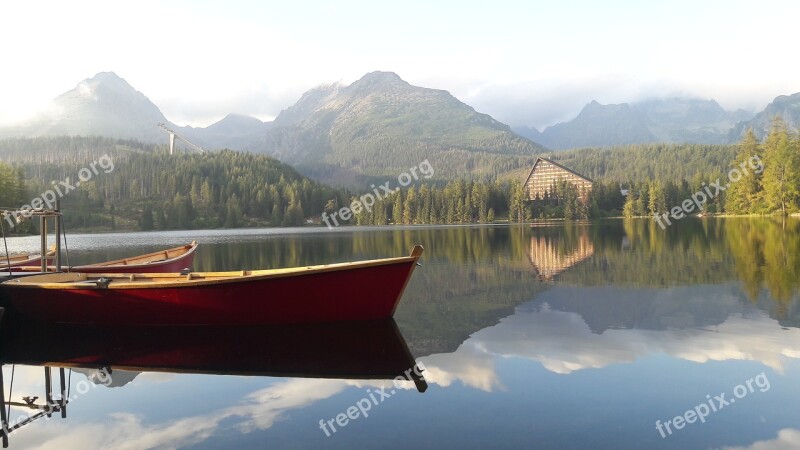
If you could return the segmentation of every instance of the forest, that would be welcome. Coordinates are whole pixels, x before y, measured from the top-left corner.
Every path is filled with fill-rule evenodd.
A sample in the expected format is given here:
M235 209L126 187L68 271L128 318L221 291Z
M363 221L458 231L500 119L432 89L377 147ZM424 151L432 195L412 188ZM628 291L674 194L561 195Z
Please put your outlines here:
M327 201L346 193L315 182L301 175L289 166L267 156L240 152L224 151L207 154L182 154L170 155L162 148L149 146L133 141L123 141L100 138L57 137L0 141L0 154L14 165L0 164L0 183L16 186L15 190L3 190L3 204L18 207L51 188L53 183L68 179L77 180L80 169L105 154L114 161L114 171L107 174L102 172L64 196L61 205L67 227L113 229L180 229L255 226L285 226L302 225L307 217L320 215ZM25 177L24 190L19 183Z
M98 137L43 137L0 140L0 207L19 208L64 179L76 180L78 172L90 162L105 154L114 160L114 173L101 173L64 196L62 203L67 228L89 230L154 230L268 226L296 226L311 223L319 224L322 213L331 213L357 199L362 192L327 186L305 177L290 166L268 156L226 150L207 154L169 154L163 146ZM552 159L594 179L593 191L584 202L571 184L562 182L553 187L553 196L536 201L528 201L521 176L499 177L508 167L498 163L497 171L490 175L413 185L377 201L371 208L360 211L348 223L357 225L484 223L500 220L523 221L542 219L582 220L610 216L642 216L664 213L716 179L727 180L728 171L756 155L764 163L764 171L743 177L705 205L706 212L740 214L793 213L800 209L800 140L778 119L762 143L751 132L737 145L646 145L576 150L552 154ZM30 226L19 226L17 232L31 231Z
M627 217L649 215L659 215L665 213L708 185L718 180L727 187L705 205L705 213L752 214L779 214L784 215L800 211L800 138L788 130L782 119L776 118L769 133L763 141L759 142L752 130L748 131L740 143L735 146L736 152L725 165L689 179L673 180L654 177L640 180L630 185L630 191L623 208L623 215ZM753 161L758 161L761 168L753 168Z

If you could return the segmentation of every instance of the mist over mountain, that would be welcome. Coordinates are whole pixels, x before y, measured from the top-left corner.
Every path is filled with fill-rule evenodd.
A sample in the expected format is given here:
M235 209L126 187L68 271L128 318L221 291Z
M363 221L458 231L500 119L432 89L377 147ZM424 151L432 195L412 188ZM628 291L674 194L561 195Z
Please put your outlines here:
M728 142L731 129L740 121L748 119L753 115L741 110L731 112L723 109L716 101L691 98L668 98L664 99L651 99L631 104L624 103L618 104L602 105L595 101L588 103L574 120L553 125L540 132L534 128L516 128L515 131L552 149L557 150L585 147L606 147L618 145L653 143L681 143L720 144Z
M583 108L576 118L571 121L554 125L548 128L542 133L544 145L555 150L584 147L621 145L654 141L655 137L648 128L645 118L628 104L602 105L593 100Z
M773 121L775 117L781 117L784 121L790 130L800 130L800 92L795 94L778 96L761 111L749 120L743 121L737 124L730 132L730 140L734 142L740 140L744 135L748 129L752 128L757 136L761 138L767 135Z
M0 137L87 136L102 136L120 139L134 139L146 143L167 143L167 133L156 125L162 123L194 143L210 149L228 148L241 149L256 145L260 138L263 143L263 136L269 125L255 118L233 114L206 128L181 127L169 121L155 104L114 72L101 72L91 78L83 80L72 89L54 99L46 110L26 122L9 127L0 129Z
M136 139L148 142L164 138L163 132L156 127L156 123L165 123L172 127L177 127L167 120L156 105L113 72L101 72L91 78L83 80L72 89L54 99L47 109L28 121L13 127L0 130L0 136L21 136L30 137L68 135L91 135L106 136L125 139Z

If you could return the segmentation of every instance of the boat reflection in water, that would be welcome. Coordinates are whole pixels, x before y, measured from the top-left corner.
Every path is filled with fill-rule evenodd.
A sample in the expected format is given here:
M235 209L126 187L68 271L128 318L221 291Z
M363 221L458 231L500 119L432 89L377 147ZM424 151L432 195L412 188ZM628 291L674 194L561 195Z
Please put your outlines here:
M2 396L3 448L7 447L9 433L42 417L49 417L56 412L65 418L70 397L65 368L92 374L98 384L119 386L114 377L115 371L185 373L254 376L373 380L390 380L400 378L412 381L419 392L427 390L427 384L394 321L384 320L317 324L237 327L141 327L117 328L58 325L36 326L5 323L0 333L0 364L5 365L15 364L44 367L45 377L44 398L39 401L28 392L18 393L11 391L13 380L0 380L4 388ZM21 410L33 410L21 419L11 420L6 414L8 406ZM53 395L52 368L58 369L59 390Z

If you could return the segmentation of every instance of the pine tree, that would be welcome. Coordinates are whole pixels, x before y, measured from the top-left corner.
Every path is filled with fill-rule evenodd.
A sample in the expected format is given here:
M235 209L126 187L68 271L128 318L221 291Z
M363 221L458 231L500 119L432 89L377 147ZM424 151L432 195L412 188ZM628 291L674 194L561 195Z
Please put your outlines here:
M278 202L275 202L273 206L271 214L271 225L276 226L280 225L283 220L283 213Z
M780 118L776 116L771 130L765 141L763 182L765 198L769 206L774 210L780 210L782 214L786 215L788 209L794 206L800 193L798 183L800 176L798 169L797 141L790 136L785 124Z
M509 221L516 221L521 222L524 218L524 211L523 211L526 198L523 184L518 180L513 180L510 185L509 208Z
M154 229L153 210L152 206L148 203L144 208L139 222L139 226L142 231L149 231Z
M394 197L394 201L392 213L392 220L394 224L399 224L403 223L403 211L404 211L402 199L402 194L399 190Z
M665 190L661 183L656 180L649 183L649 188L648 211L650 215L659 215L667 210Z
M754 157L759 158L763 162L763 151L754 132L751 127L747 132L739 145L739 151L732 165L731 171L735 171L741 177L737 180L732 179L730 186L725 193L725 207L726 211L736 214L754 213L764 210L764 205L762 181L762 173L756 173L751 166ZM684 198L688 198L688 190Z
M416 201L417 197L413 186L408 190L405 202L403 213L403 224L413 224L416 216Z
M627 218L633 217L637 215L636 210L636 201L634 193L632 189L630 189L626 198L623 208L623 216Z

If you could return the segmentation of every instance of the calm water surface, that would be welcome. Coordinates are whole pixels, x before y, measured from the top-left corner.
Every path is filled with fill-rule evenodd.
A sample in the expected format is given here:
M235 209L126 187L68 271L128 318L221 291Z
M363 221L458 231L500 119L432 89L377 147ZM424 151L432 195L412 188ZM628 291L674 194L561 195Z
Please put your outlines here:
M763 220L684 220L665 232L648 221L611 221L588 225L372 228L209 231L68 236L72 265L117 258L183 244L195 239L200 243L194 270L237 270L315 264L408 254L414 243L425 245L422 265L415 273L394 318L400 333L382 337L356 324L336 335L307 332L301 348L294 344L302 334L272 330L232 331L230 335L164 334L92 337L106 346L171 361L194 358L183 372L113 370L109 385L92 369L67 370L71 399L67 416L35 421L10 434L10 448L743 448L790 448L800 446L800 315L797 304L800 281L800 223ZM42 366L4 365L5 398L22 403L22 396L44 395ZM403 344L422 367L428 389L422 394L410 383L364 379L376 374L388 358L414 365ZM9 239L10 250L36 250L37 238ZM11 419L32 414L27 408L11 407ZM387 352L363 351L363 344L378 342ZM49 338L30 337L47 351ZM72 345L66 336L58 348Z

